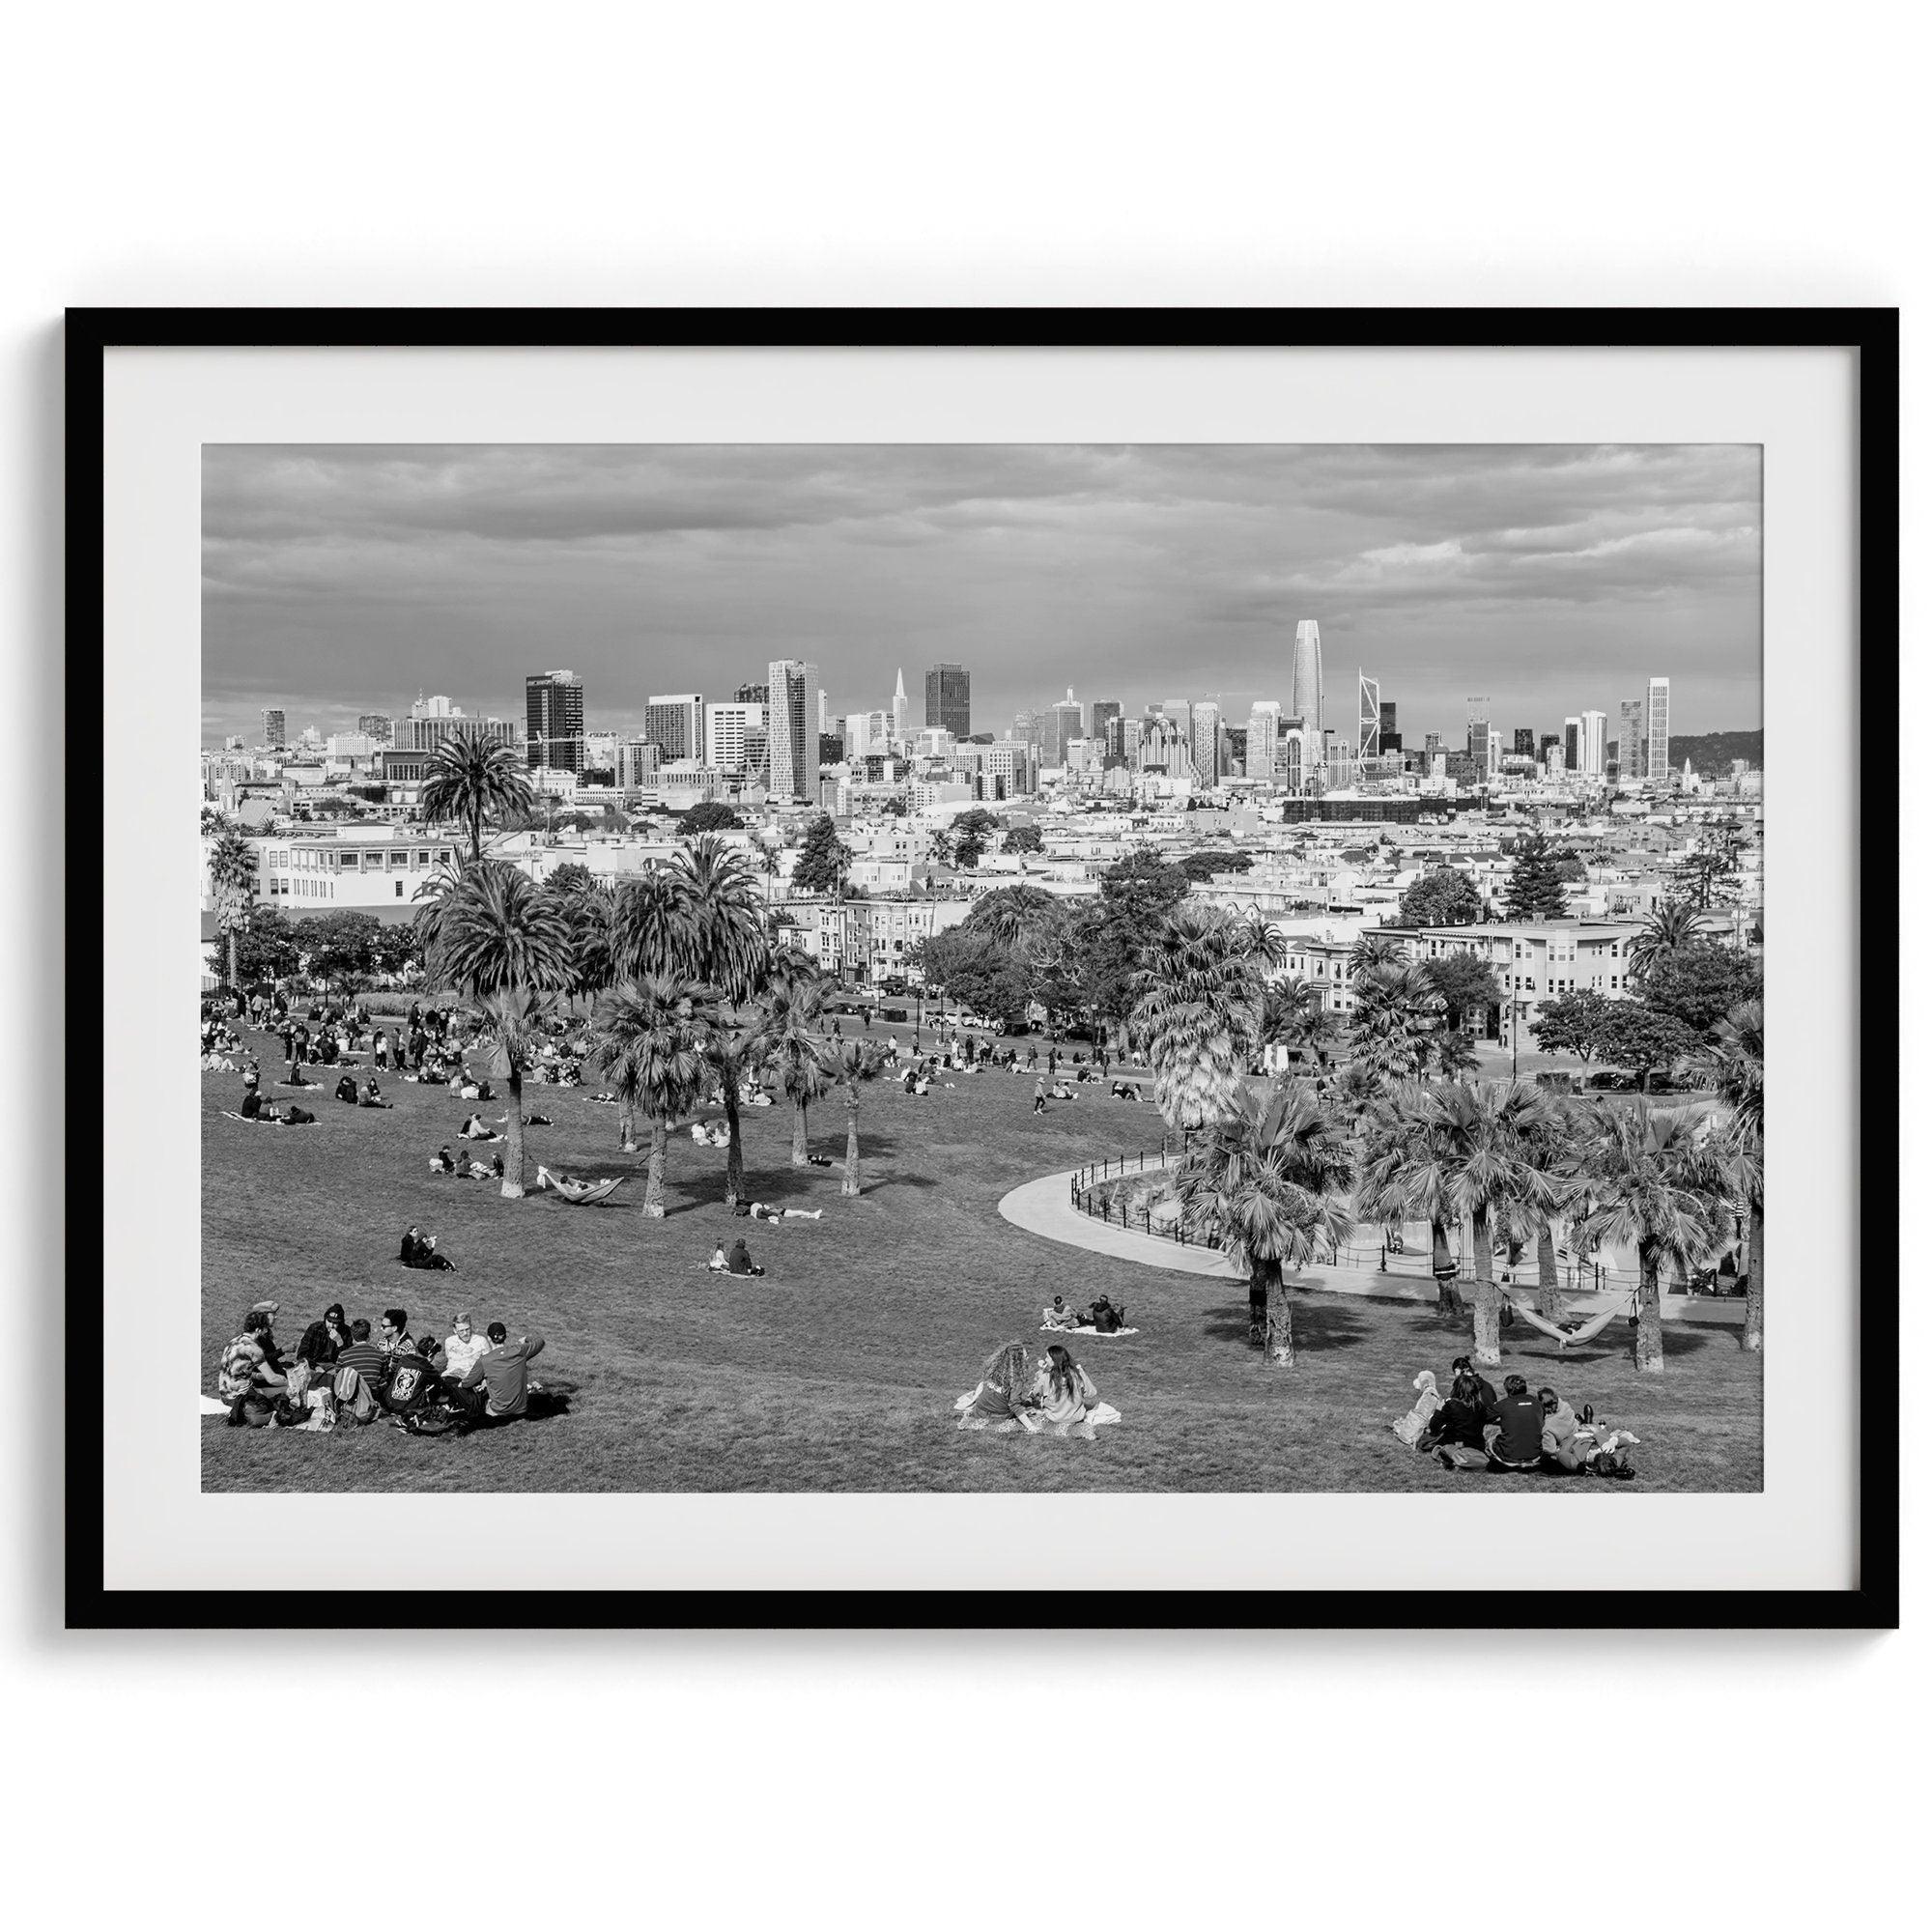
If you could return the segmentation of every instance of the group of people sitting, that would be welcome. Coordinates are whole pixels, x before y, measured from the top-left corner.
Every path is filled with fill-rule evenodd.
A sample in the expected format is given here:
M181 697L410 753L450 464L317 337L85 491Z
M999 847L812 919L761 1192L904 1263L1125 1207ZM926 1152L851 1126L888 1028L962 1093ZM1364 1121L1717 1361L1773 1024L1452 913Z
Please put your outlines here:
M1062 1295L1056 1294L1050 1305L1041 1310L1043 1330L1111 1334L1122 1332L1126 1327L1126 1310L1114 1304L1104 1295L1098 1296L1084 1310L1068 1305Z
M1068 1435L1092 1441L1096 1428L1121 1421L1120 1410L1102 1401L1092 1378L1061 1343L1049 1344L1043 1357L1036 1360L1021 1341L1009 1341L985 1360L978 1384L954 1403L959 1431Z
M1140 1086L1134 1083L1122 1080L1114 1080L1109 1087L1110 1097L1139 1104L1145 1103L1145 1095Z
M236 1118L251 1123L292 1126L305 1126L316 1122L316 1115L294 1101L277 1101L263 1098L259 1068L252 1063L242 1071L243 1091Z
M1391 1425L1396 1436L1419 1453L1432 1454L1450 1470L1500 1473L1588 1474L1607 1479L1632 1480L1636 1470L1631 1451L1639 1438L1600 1422L1587 1403L1579 1413L1548 1384L1531 1393L1525 1378L1516 1373L1505 1377L1500 1397L1465 1355L1453 1362L1449 1397L1440 1396L1433 1371L1423 1370L1413 1380L1418 1399L1409 1412Z
M721 1240L707 1264L709 1271L746 1277L763 1277L765 1269L752 1261L747 1244L743 1237L738 1237L727 1251Z
M366 1076L359 1089L353 1073L345 1072L339 1078L334 1091L334 1097L339 1103L375 1109L389 1110L394 1106L382 1096L379 1085L373 1073Z
M345 1416L364 1425L383 1415L412 1434L438 1434L514 1422L530 1413L530 1397L543 1391L530 1378L527 1365L545 1349L542 1335L525 1335L512 1342L504 1322L495 1321L479 1335L469 1311L458 1311L445 1340L412 1336L405 1308L384 1309L377 1330L367 1319L349 1320L341 1303L332 1304L305 1329L292 1358L285 1358L272 1331L279 1305L270 1300L255 1303L220 1357L215 1395L233 1427L291 1428L329 1434Z
M398 1259L405 1267L427 1270L454 1271L456 1264L439 1251L437 1236L422 1236L417 1225L412 1223L406 1228L400 1246ZM502 1170L498 1162L497 1173Z

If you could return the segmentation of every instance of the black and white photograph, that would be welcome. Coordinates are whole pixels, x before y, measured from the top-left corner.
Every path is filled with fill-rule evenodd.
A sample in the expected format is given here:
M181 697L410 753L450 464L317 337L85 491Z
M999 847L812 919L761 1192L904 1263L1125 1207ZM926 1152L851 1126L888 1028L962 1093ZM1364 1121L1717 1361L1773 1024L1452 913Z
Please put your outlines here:
M1613 1511L1612 1496L1761 1492L1767 1359L1807 1347L1804 1267L1765 1188L1764 455L1754 442L207 443L200 452L200 1483L206 1493L1134 1492L1547 1497L1549 1510Z

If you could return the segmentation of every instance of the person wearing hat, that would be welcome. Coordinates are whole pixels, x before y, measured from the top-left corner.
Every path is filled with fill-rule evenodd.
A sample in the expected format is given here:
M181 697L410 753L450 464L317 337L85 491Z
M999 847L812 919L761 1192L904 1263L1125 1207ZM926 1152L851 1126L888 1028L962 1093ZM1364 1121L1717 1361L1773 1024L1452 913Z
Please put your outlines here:
M279 1303L272 1299L262 1299L251 1305L247 1315L250 1320L259 1318L260 1326L255 1336L270 1368L277 1377L285 1377L286 1364L272 1334L272 1320L279 1312Z

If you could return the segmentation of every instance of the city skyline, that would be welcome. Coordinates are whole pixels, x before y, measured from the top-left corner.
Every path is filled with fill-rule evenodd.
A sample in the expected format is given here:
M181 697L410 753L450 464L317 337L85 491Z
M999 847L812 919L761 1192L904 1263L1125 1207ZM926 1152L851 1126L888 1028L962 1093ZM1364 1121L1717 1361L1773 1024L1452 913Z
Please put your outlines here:
M1489 688L1496 723L1546 729L1585 709L1608 712L1668 675L1673 734L1758 724L1759 453L1751 446L1398 448L1254 446L750 447L209 448L204 457L204 744L256 734L267 707L327 729L439 690L475 715L511 711L526 677L562 660L582 677L589 729L641 730L650 696L669 688L720 698L781 657L814 662L836 716L887 707L898 672L957 664L972 678L975 724L998 731L1065 688L1138 711L1174 694L1176 664L1227 719L1292 696L1296 625L1319 624L1329 684L1362 670L1400 708L1405 734L1453 730L1469 687Z

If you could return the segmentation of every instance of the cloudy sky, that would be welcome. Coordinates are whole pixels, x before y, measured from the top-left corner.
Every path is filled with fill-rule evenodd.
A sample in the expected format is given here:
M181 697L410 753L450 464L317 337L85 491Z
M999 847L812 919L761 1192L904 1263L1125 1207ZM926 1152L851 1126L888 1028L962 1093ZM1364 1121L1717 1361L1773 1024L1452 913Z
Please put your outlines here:
M235 732L255 743L264 705L284 706L292 727L344 728L362 711L404 711L421 687L478 714L521 718L524 675L567 667L582 676L591 729L638 726L650 693L695 691L724 697L781 655L814 660L837 713L885 706L901 665L917 715L925 667L944 658L970 669L975 729L1005 730L1016 710L1073 692L1083 700L1218 696L1234 718L1262 696L1286 700L1295 621L1321 622L1330 723L1351 718L1356 666L1378 677L1411 743L1431 728L1460 737L1469 696L1489 696L1493 724L1557 731L1566 713L1616 709L1654 673L1673 679L1673 730L1749 728L1760 723L1760 465L1756 446L1467 447L952 445L209 446L204 453L203 729L206 743Z

